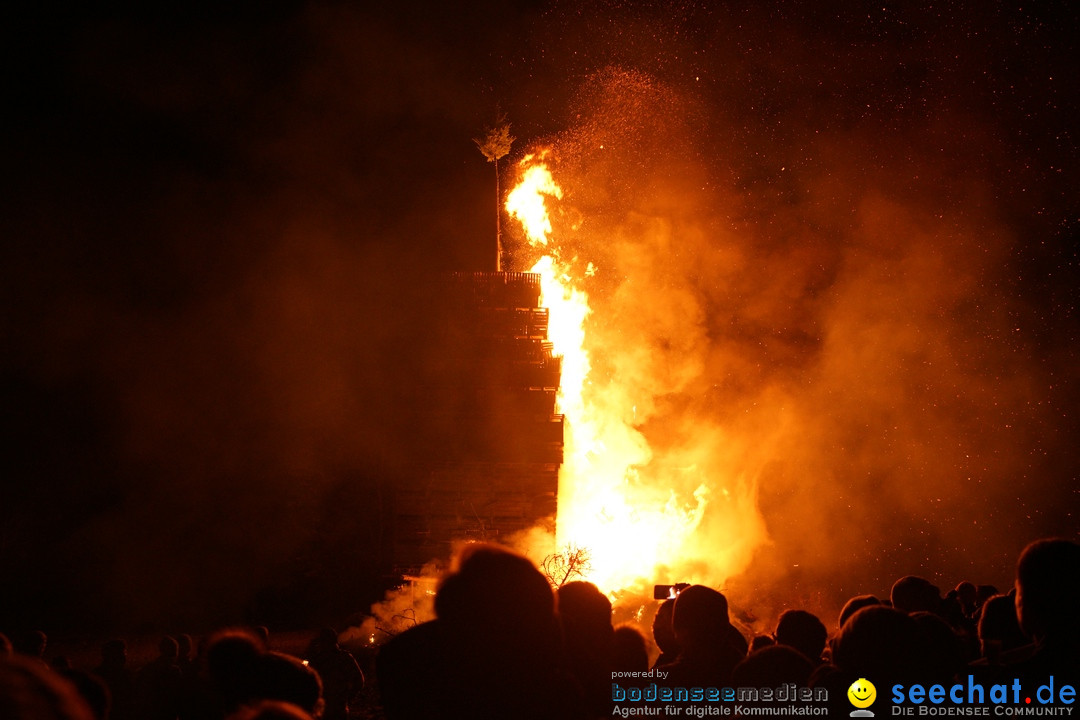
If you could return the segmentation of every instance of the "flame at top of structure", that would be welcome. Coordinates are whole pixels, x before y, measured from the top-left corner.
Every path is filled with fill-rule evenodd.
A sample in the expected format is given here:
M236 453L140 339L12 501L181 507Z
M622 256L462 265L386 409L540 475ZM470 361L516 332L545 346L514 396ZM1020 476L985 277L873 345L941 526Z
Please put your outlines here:
M556 184L551 172L545 162L548 152L544 151L538 154L529 154L519 162L519 166L522 170L522 178L507 197L506 210L520 221L531 244L535 246L548 246L548 237L553 229L544 200L545 196L562 199L562 189Z

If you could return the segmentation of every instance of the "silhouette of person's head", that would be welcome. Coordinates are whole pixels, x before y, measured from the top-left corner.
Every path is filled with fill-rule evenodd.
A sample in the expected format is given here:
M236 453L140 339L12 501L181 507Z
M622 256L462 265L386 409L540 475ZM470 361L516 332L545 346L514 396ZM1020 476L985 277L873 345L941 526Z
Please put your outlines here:
M294 704L313 716L320 715L323 707L322 684L318 674L314 670L294 656L276 652L266 652L257 660L256 681L253 696L259 699L276 700Z
M230 712L243 703L255 696L255 686L259 660L262 654L259 639L247 630L227 629L216 632L209 638L206 651L206 670L212 687L217 694L225 711Z
M672 624L672 616L676 599L669 598L663 601L659 607L652 623L652 632L654 641L663 655L674 657L678 655L681 648L675 636Z
M785 645L772 645L752 652L735 667L732 673L732 684L737 687L775 687L788 683L794 683L800 686L805 686L813 670L813 665L798 649Z
M1076 641L1080 627L1080 544L1064 539L1044 539L1029 544L1021 554L1017 567L1015 604L1020 627L1033 640L1040 643L1057 639Z
M592 582L576 581L562 585L556 592L558 620L562 631L563 648L568 670L574 676L593 712L606 712L610 698L610 682L614 659L614 630L611 623L611 602Z
M910 614L918 629L918 669L921 678L927 684L946 684L966 666L966 661L964 645L947 621L933 613L921 611Z
M847 620L859 610L865 607L882 604L878 598L872 595L860 595L851 598L845 604L841 610L838 620L838 627L842 628L845 624Z
M454 696L438 700L443 716L483 718L550 714L567 696L553 691L561 664L562 643L555 611L555 596L548 582L528 559L497 546L471 545L462 552L458 570L441 581L435 600L436 619L430 629L421 625L400 636L401 656L385 664L387 672L380 675L380 686L385 678L392 685L407 680L408 670L405 665L436 664L437 682ZM417 705L407 698L397 697L397 706ZM418 709L394 715L413 717Z
M776 644L776 640L772 636L766 635L756 635L751 640L748 651L753 652Z
M835 666L858 677L879 678L891 681L909 678L919 659L918 629L914 620L905 612L882 605L870 605L855 612L842 627L834 639L832 656Z
M706 586L694 585L680 592L676 599L672 619L672 626L677 641L685 648L712 644L725 637L730 626L727 600L723 594Z
M621 625L613 632L613 669L623 671L647 671L649 666L649 658L646 639L641 632L631 625Z
M437 617L449 625L471 633L480 632L489 637L499 637L506 633L516 636L546 624L540 632L551 632L550 622L554 620L554 596L547 581L527 559L496 546L477 544L467 547L461 554L458 571L443 579L436 594L435 609Z
M777 643L795 648L814 664L820 662L827 638L828 633L823 623L813 614L803 610L787 610L779 617L774 636Z
M973 583L966 581L961 581L954 589L955 595L960 604L964 614L970 616L978 606L977 589Z
M996 595L983 604L979 618L978 633L982 656L992 660L997 658L998 654L1020 647L1028 643L1028 639L1021 629L1017 618L1015 600L1007 595Z
M674 662L668 663L670 670L669 679L674 686L722 686L730 682L732 669L747 655L747 640L730 624L727 600L722 593L702 585L692 585L681 591L675 600L672 623L675 636L681 646L680 654Z
M940 590L926 579L916 576L906 576L894 582L890 594L891 605L898 610L909 613L922 611L936 613L940 612L942 600Z
M996 586L987 584L982 584L977 586L976 593L976 603L977 607L981 607L990 598L1000 594Z
M581 581L574 581L563 585L556 592L559 619L567 638L610 640L610 636L613 630L611 623L612 606L610 600L592 583Z

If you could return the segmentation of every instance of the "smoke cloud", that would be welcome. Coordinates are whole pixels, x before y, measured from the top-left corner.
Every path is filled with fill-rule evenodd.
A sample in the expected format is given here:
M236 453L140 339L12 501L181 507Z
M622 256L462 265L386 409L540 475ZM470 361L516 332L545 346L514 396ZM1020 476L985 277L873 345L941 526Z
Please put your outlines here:
M889 40L856 43L840 69L815 37L780 19L773 34L749 27L737 41L723 22L679 36L685 24L620 23L619 43L635 49L646 25L654 39L667 29L669 45L653 59L604 48L627 62L589 73L571 104L569 128L551 139L563 201L557 205L554 237L597 272L583 281L593 310L588 323L593 403L616 407L647 440L651 453L632 482L691 498L700 470L708 477L711 498L694 543L656 581L692 580L725 585L743 605L764 616L797 604L829 616L854 593L884 593L903 574L923 574L947 590L963 579L1009 587L1015 557L1026 542L1046 534L1075 535L1075 461L1069 448L1076 375L1065 346L1076 334L1071 312L1024 284L1024 258L1036 247L1060 242L1060 230L1019 218L1030 206L1006 169L1031 148L1002 142L1010 121L986 112L977 93L955 89L990 60L939 56L944 37L928 27L910 28L928 52L912 70ZM747 53L734 59L728 39Z

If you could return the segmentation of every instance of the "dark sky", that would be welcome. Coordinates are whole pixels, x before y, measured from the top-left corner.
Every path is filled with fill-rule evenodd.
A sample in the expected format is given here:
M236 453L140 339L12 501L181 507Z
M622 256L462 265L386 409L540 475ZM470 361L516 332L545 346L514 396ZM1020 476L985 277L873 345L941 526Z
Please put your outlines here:
M665 87L679 103L662 109L689 129L670 150L699 169L702 188L719 194L767 274L790 250L826 269L816 281L833 288L840 264L828 239L812 247L793 241L792 223L829 229L840 201L805 212L805 188L827 188L833 201L867 186L988 233L985 241L951 249L944 261L978 268L979 297L1005 297L979 338L1016 326L1000 345L1022 355L1036 410L1021 451L1043 455L1019 466L1054 483L1056 512L1030 500L1036 518L1023 532L1076 533L1077 267L1077 11L1068 3L972 3L592 2L431 4L289 3L169 13L33 6L4 22L5 73L3 150L0 385L7 448L0 463L0 571L7 580L1 614L29 623L82 625L218 621L254 601L286 606L297 585L346 586L362 610L365 584L352 578L375 571L380 482L391 481L410 452L411 409L398 402L431 352L422 287L434 273L486 268L492 231L492 170L471 142L501 105L514 123L514 157L542 139L572 144L605 124L596 114L625 112L630 125L651 113L596 100L607 72L637 73ZM641 193L640 186L612 181L612 192Z

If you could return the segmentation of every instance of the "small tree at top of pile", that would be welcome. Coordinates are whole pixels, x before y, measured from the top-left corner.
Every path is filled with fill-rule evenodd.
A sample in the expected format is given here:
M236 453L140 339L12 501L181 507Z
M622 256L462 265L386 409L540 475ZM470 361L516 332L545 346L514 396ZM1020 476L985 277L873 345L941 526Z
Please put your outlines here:
M499 181L498 160L508 154L515 138L510 135L510 124L505 114L500 112L497 116L495 124L486 128L482 138L474 138L474 142L488 161L495 163L496 191L496 271L500 271L502 250L501 239L501 199Z

